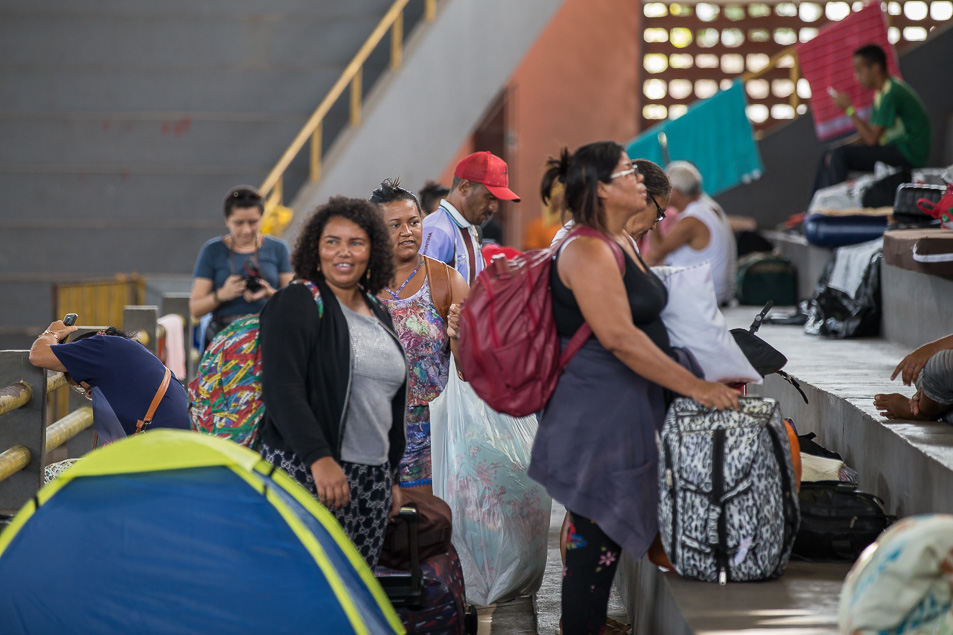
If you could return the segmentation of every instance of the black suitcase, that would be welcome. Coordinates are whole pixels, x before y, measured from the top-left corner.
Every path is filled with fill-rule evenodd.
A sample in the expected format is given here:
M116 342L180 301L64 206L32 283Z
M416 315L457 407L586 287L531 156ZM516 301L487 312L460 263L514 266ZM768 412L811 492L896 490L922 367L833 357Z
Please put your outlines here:
M451 545L448 552L420 561L418 541L418 511L412 507L401 507L397 522L408 522L409 557L411 566L409 571L401 571L381 566L375 568L375 575L397 612L409 635L417 634L440 635L476 635L478 623L475 608L466 603L463 573L459 558Z

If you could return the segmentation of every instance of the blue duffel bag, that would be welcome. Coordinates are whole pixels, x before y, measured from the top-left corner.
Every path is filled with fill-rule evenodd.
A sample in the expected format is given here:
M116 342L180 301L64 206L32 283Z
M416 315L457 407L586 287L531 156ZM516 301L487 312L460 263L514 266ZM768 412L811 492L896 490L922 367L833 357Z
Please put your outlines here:
M807 215L803 222L802 230L808 243L816 246L830 248L857 244L873 240L883 235L887 227L888 216L855 215L835 216L816 213Z

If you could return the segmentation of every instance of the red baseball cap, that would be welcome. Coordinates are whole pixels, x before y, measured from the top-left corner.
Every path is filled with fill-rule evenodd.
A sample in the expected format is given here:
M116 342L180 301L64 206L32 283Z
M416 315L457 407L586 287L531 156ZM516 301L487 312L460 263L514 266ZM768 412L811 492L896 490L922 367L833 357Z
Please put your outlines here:
M500 158L487 151L470 154L458 163L453 176L484 185L490 193L498 199L519 202L521 197L508 188L508 173L507 164Z

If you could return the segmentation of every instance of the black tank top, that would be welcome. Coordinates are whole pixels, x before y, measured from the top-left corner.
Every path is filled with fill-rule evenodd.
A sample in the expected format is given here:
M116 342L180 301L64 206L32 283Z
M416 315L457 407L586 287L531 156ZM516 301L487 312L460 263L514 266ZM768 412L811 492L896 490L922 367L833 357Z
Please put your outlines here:
M635 326L640 329L664 352L671 354L670 344L667 332L660 316L667 302L667 290L662 281L647 267L648 273L643 272L624 251L625 269L623 280ZM551 270L551 283L554 317L559 337L572 337L584 322L583 317L573 294L561 281L558 274L558 257Z

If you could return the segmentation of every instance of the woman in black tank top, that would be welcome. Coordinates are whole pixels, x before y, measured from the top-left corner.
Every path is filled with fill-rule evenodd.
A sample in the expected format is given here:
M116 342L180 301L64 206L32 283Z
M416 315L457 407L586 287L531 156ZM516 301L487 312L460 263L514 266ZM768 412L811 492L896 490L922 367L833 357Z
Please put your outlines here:
M621 549L637 559L644 555L657 532L657 453L653 439L664 418L664 388L689 396L709 407L738 408L738 393L724 385L700 380L670 357L668 337L660 316L667 300L666 288L642 261L627 231L637 236L651 228L657 217L656 207L648 203L642 177L621 146L611 141L585 145L572 154L565 148L558 160L551 159L540 189L545 203L556 180L565 186L564 200L577 225L592 229L571 232L559 252L552 275L554 316L563 345L585 320L594 334L571 360L543 414L534 445L529 474L568 508L570 523L562 594L562 628L564 634L599 633L605 622L609 592Z

